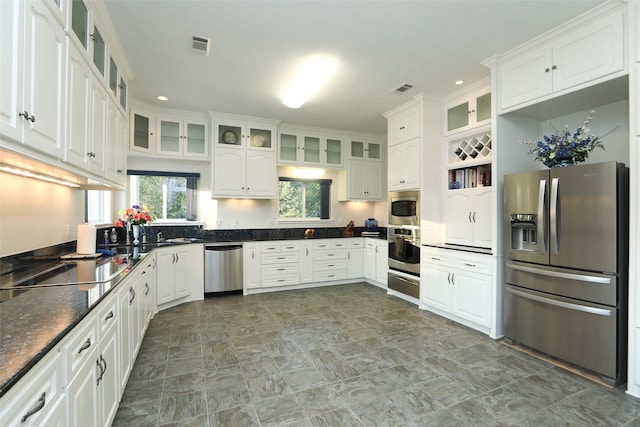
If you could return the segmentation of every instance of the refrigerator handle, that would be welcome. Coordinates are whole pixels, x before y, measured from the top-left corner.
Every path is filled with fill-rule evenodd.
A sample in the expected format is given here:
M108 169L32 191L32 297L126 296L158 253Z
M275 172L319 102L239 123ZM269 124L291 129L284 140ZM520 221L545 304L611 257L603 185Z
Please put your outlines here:
M546 220L547 222L546 209L546 185L547 181L543 179L544 180L540 180L539 188L538 203L538 210L537 215L538 219L537 232L537 238L538 244L542 247L540 252L546 254L548 250L547 245L547 227Z
M558 195L559 189L559 178L553 178L551 185L550 215L550 228L551 248L554 255L559 255L559 227L558 227L560 218L559 217Z

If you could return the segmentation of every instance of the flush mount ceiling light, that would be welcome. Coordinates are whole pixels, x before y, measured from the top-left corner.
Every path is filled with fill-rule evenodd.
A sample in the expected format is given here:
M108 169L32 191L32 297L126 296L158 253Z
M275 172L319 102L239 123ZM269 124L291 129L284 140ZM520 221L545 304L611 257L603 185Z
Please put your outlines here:
M465 82L462 80L457 80L456 82L455 80L455 85L461 85Z
M336 66L335 62L327 59L312 59L303 66L289 86L282 101L285 106L292 108L298 108L305 103L308 98L324 83L335 70Z
M163 95L160 95L156 96L156 99L160 101L168 101L168 97L167 97Z

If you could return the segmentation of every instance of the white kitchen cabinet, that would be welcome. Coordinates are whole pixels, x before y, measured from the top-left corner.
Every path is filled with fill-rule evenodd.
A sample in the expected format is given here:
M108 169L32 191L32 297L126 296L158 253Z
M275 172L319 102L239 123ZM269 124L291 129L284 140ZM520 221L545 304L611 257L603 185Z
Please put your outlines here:
M422 122L420 105L414 102L412 102L385 115L388 121L388 144L391 146L403 142L421 137L421 124Z
M190 295L191 289L190 263L188 245L178 245L157 249L157 274L156 278L157 282L157 306L168 303Z
M367 238L365 239L364 256L364 278L373 283L378 285L382 285L386 287L387 282L388 262L388 244L386 240Z
M309 283L313 281L313 247L310 241L303 241L300 245L300 261L299 270L300 276L300 283Z
M499 112L505 112L545 99L622 75L625 70L625 42L624 38L626 24L625 7L620 7L565 25L557 30L558 35L537 45L528 45L503 60L498 69L498 81L500 97Z
M379 161L382 160L382 144L378 142L351 139L349 147L349 158L354 159L363 159L375 161Z
M351 159L347 161L347 168L340 173L341 178L340 182L339 197L340 200L383 200L383 167L382 162L376 161L374 162L361 159Z
M274 153L269 151L259 151L228 149L216 149L214 153L212 194L212 198L275 198L277 194L277 173Z
M416 138L411 140L390 146L388 149L388 191L394 191L420 188L421 172L421 138Z
M260 272L261 268L260 253L260 245L257 243L243 243L243 275L245 294L248 289L260 288Z
M355 279L364 277L364 239L360 238L355 238L347 240L347 279Z
M346 242L342 239L329 239L327 240L321 240L313 243L313 282L319 282L341 280L347 279L347 259Z
M320 167L339 168L343 167L344 161L344 155L343 138L339 136L329 134L321 129L310 129L280 128L278 136L278 158L277 160L279 164L289 164L312 167Z
M205 119L193 118L185 118L170 116L159 116L157 124L158 134L156 153L160 155L179 156L190 158L208 158L208 124Z
M0 54L4 59L0 68L0 131L3 136L59 159L64 158L64 118L66 70L66 41L59 14L52 12L60 8L51 0L9 0L0 2L0 15L3 28ZM8 59L15 58L17 62Z
M493 222L492 187L479 187L467 189L448 190L446 194L445 206L446 214L446 243L489 248L492 248L492 232Z
M274 151L275 145L276 130L278 121L218 113L211 114L214 124L214 149L221 148L231 148L264 151Z
M107 123L107 156L106 177L111 181L123 187L127 185L127 177L126 173L127 165L128 122L125 116L116 105L114 100L108 100Z
M421 255L421 285L420 296L421 308L429 310L445 316L486 333L491 333L492 325L492 312L495 308L492 302L493 273L495 260L491 256L436 248L423 248Z
M62 364L60 351L55 349L47 354L15 385L2 397L2 411L0 411L0 425L8 427L24 427L41 426L64 427L68 426L67 417L67 409L65 403L65 396L62 386Z
M458 92L444 101L443 108L443 127L445 135L450 135L488 124L491 122L491 104L490 81L482 81L482 87L460 93Z
M135 151L148 154L152 154L155 152L156 130L156 119L155 115L152 111L137 105L132 105L130 113L130 126L131 128L129 144L129 149Z
M133 332L137 327L137 312L134 287L134 278L136 272L129 274L125 281L118 285L118 290L116 296L118 303L119 317L118 330L118 339L120 382L120 389L122 393L126 386L135 358L134 348L136 343L134 342L136 334Z
M300 246L298 242L294 241L286 241L281 242L275 241L260 244L261 258L261 287L264 288L294 285L300 282L299 266L300 260Z

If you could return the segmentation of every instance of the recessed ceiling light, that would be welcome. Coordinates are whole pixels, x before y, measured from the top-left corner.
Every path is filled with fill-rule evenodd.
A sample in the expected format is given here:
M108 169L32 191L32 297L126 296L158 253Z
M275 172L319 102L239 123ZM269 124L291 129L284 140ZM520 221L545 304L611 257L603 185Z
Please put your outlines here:
M455 80L455 85L461 85L465 82L462 80L457 80L456 82Z
M298 73L288 88L282 102L286 106L292 108L298 108L305 103L308 98L324 83L335 70L336 66L334 61L323 59L312 59L306 63Z
M168 97L162 95L158 95L156 98L157 100L162 101L168 101Z

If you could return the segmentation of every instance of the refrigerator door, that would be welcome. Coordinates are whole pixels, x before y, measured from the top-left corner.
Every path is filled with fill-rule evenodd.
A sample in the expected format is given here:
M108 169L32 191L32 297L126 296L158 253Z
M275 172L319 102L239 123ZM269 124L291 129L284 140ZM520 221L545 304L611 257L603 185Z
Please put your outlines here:
M548 197L550 185L548 170L504 175L503 233L505 256L510 259L541 264L549 264L549 252L548 227L549 223L548 212Z
M549 195L550 215L549 223L550 255L551 265L584 270L615 273L617 269L617 230L618 224L617 205L617 162L604 163L579 165L565 168L554 168L550 170L550 191Z

